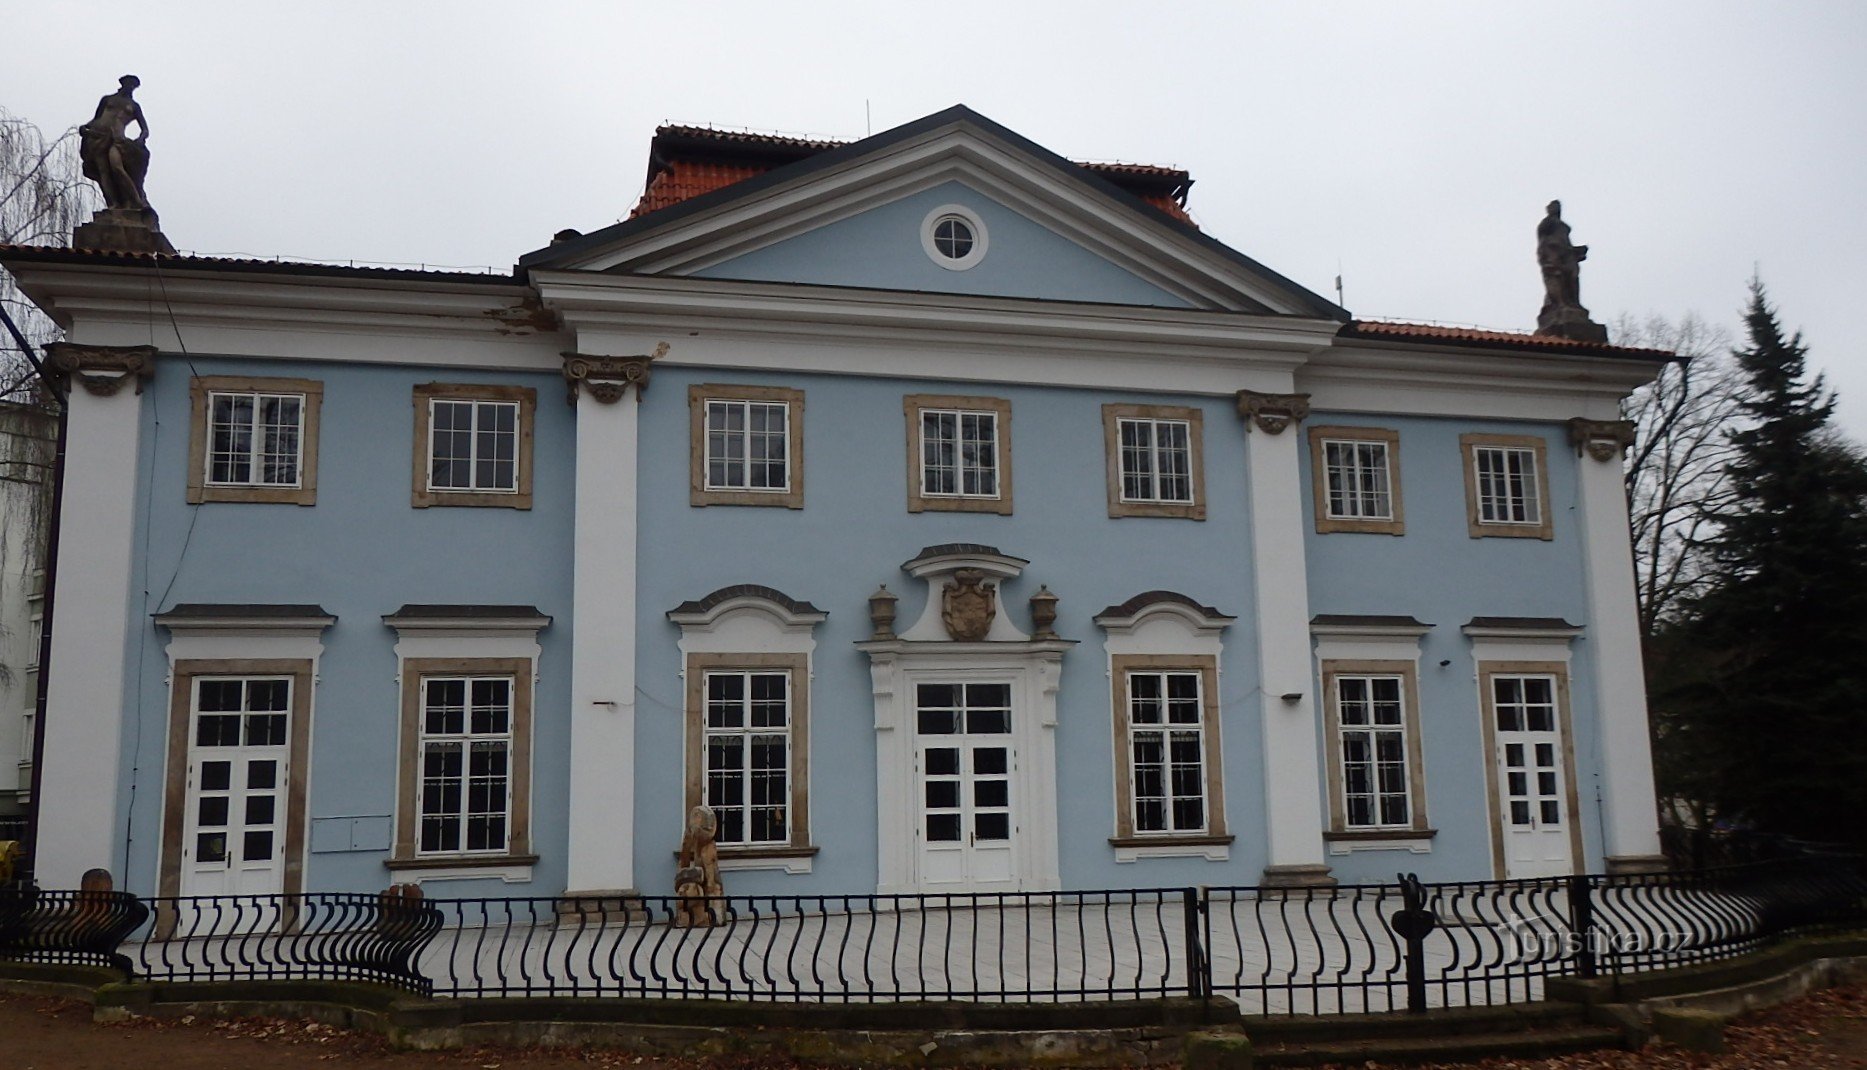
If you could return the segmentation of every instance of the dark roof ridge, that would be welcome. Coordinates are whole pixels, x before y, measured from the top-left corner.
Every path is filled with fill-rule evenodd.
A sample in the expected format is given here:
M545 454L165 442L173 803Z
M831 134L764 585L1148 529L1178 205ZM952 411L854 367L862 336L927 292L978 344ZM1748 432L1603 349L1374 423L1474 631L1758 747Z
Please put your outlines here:
M793 614L816 614L825 612L809 602L796 599L772 587L760 584L744 583L722 587L697 600L690 600L682 603L669 612L671 614L705 613L733 599L744 597L755 597L775 603Z
M1144 591L1117 605L1111 605L1095 615L1095 619L1106 617L1131 617L1150 606L1162 604L1178 604L1192 609L1209 619L1218 620L1230 620L1235 618L1181 593L1162 589Z

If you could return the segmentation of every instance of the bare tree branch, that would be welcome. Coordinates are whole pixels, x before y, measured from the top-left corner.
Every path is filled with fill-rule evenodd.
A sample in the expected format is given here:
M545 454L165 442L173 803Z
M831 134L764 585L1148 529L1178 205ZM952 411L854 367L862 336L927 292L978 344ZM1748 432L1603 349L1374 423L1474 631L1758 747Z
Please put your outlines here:
M1729 331L1689 314L1675 323L1657 315L1640 321L1625 316L1612 327L1616 344L1670 350L1687 359L1664 369L1655 381L1635 392L1623 406L1624 417L1636 423L1638 439L1626 462L1626 479L1643 634L1651 636L1655 625L1672 617L1709 580L1706 541L1716 530L1715 517L1732 492L1724 469L1733 449L1727 431L1739 422L1742 378L1731 355Z

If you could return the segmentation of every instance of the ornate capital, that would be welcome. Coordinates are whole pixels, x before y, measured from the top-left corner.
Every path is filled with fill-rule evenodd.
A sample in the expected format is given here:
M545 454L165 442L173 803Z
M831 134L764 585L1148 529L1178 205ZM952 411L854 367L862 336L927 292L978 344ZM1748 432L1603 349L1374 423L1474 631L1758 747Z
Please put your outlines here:
M657 345L652 353L632 356L589 356L571 352L564 353L563 373L568 385L568 404L577 404L580 385L601 404L612 404L622 400L631 384L637 389L638 398L646 390L651 374L651 364L669 351L669 344L664 341Z
M137 394L141 394L145 383L154 376L156 350L155 346L103 346L56 342L47 346L49 361L54 369L75 381L91 394L102 397L114 396L127 383L133 383Z
M1621 456L1635 441L1635 427L1633 422L1624 420L1602 421L1574 418L1567 422L1571 442L1579 455L1585 453L1597 461L1608 462Z
M1309 395L1305 393L1285 394L1267 393L1241 389L1237 394L1237 404L1240 415L1247 420L1247 432L1253 425L1271 435L1279 434L1293 422L1300 422L1310 414Z

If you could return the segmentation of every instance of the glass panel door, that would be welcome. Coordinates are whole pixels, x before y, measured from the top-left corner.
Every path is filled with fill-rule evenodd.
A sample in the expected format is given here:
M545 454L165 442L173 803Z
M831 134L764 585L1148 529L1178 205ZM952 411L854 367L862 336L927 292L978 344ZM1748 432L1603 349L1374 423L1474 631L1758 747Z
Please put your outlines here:
M922 885L1002 885L1015 880L1015 823L1012 781L1016 757L1011 736L1010 684L924 683L916 687L917 769L919 776L919 875Z

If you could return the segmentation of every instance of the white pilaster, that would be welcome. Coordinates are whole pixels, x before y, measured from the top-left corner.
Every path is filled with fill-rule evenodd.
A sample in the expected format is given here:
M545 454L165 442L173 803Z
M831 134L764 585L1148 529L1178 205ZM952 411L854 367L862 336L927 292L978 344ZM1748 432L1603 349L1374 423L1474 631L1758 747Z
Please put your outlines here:
M118 791L127 641L131 611L131 570L136 528L135 505L142 412L141 379L152 367L153 349L59 346L51 351L54 364L70 373L65 471L43 756L36 807L39 817L35 875L42 887L74 890L91 867L110 870L121 888L125 878L118 818Z
M1598 724L1598 744L1602 775L1604 850L1609 871L1657 868L1662 865L1642 651L1627 505L1620 459L1623 445L1631 440L1631 427L1622 422L1571 421L1571 437L1578 450L1578 482L1588 611L1587 636L1593 663L1592 688Z
M1316 720L1318 708L1311 671L1310 631L1297 424L1307 413L1307 395L1271 395L1245 391L1238 398L1248 431L1247 461L1251 520L1250 544L1255 582L1267 845L1266 884L1309 884L1329 882L1323 843L1324 820Z
M638 529L637 460L640 392L647 379L647 360L573 356L565 364L577 408L571 709L570 799L567 892L612 895L633 890L636 685L636 573Z

